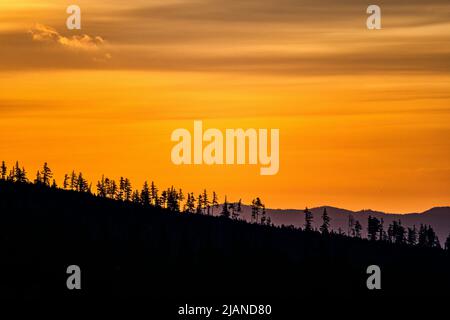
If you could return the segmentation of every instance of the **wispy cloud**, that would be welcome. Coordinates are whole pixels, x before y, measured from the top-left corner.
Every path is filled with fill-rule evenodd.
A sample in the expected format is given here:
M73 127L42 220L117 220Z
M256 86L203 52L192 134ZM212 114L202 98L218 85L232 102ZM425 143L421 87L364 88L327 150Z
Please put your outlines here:
M55 69L98 69L121 70L255 73L283 76L299 76L366 74L422 74L427 73L450 74L450 24L448 17L450 5L447 0L430 0L425 4L420 0L410 0L406 6L404 0L394 0L380 3L382 10L382 30L368 31L365 24L367 3L362 0L321 0L320 4L313 0L169 0L131 0L126 9L118 0L95 0L99 7L83 17L83 33L69 33L49 26L64 22L56 11L29 20L24 18L20 28L0 31L0 70ZM26 35L26 31L34 21L45 21L45 25L37 23Z
M36 24L29 31L34 41L57 43L57 44L69 49L90 50L98 50L106 42L103 38L99 36L91 36L86 34L82 35L76 35L69 37L64 36L60 34L57 30L49 26L41 24Z

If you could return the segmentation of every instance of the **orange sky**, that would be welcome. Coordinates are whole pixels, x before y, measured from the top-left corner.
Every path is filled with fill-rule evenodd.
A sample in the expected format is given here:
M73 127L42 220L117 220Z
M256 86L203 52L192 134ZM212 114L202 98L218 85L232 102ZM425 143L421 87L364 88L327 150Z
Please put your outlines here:
M436 205L449 205L450 187L450 4L446 1L381 2L383 30L365 29L365 2L355 0L335 1L245 0L128 1L125 7L122 1L76 1L82 11L82 31L70 31L65 28L66 1L0 1L0 158L10 164L19 159L32 176L42 162L48 161L60 183L63 174L73 169L82 171L94 182L104 173L110 177L128 176L139 188L144 180L154 180L160 187L177 186L197 193L205 187L233 200L242 197L245 203L259 195L268 207L301 208L308 206L330 205L352 209L369 208L399 213L425 210ZM259 166L174 166L170 159L170 132L181 127L192 129L193 120L203 120L204 128L280 128L280 172L274 176L259 176Z

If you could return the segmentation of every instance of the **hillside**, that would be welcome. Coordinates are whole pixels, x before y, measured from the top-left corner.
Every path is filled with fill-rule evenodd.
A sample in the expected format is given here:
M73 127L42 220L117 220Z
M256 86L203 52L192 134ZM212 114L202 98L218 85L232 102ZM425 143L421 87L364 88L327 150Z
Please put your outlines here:
M288 293L296 297L316 294L325 295L428 295L444 294L450 284L450 258L447 252L433 248L428 249L383 243L335 235L325 236L318 233L250 224L229 219L192 214L182 214L152 207L144 208L131 203L101 198L89 194L50 188L44 186L0 181L0 249L2 253L0 272L8 277L1 277L1 297L55 299L76 295L89 298L106 297L130 298L135 297L210 297L248 297L275 298ZM382 271L383 291L379 292L368 291L366 287L366 268L373 264L379 265ZM79 265L82 271L82 290L75 292L66 289L66 267L73 264Z

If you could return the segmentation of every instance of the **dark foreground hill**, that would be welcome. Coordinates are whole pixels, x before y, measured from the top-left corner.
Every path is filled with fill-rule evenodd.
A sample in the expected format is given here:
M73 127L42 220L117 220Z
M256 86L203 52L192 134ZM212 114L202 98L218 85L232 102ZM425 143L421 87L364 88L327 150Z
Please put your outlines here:
M174 213L155 208L144 208L128 203L99 198L92 195L27 184L16 184L0 181L0 273L0 296L12 298L58 298L76 296L91 298L106 297L178 297L184 299L202 297L296 298L300 296L327 295L446 295L450 284L450 263L448 253L438 249L424 249L344 237L339 235L323 236L318 233L256 225L208 216ZM380 266L382 273L382 291L369 291L366 286L366 267L374 264ZM82 290L74 292L66 289L66 268L70 265L80 265L82 277Z

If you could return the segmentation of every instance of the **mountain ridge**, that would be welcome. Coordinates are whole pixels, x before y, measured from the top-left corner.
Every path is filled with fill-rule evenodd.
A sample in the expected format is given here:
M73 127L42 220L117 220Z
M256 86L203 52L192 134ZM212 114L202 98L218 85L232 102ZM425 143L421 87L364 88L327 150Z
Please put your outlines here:
M400 220L405 227L414 227L419 228L421 224L432 226L438 236L441 243L442 244L450 233L450 206L444 206L434 207L419 213L410 213L402 214L388 213L367 209L356 211L330 206L321 206L308 209L313 213L314 218L313 223L313 227L318 229L322 221L321 216L325 207L331 219L330 225L333 230L338 231L339 227L344 233L348 233L348 219L351 214L354 219L359 221L363 228L362 232L363 236L367 236L367 220L369 216L373 216L384 220L384 229L387 230L388 225L395 220ZM278 209L266 208L266 214L270 217L273 224L279 226L285 225L286 226L303 227L304 221L304 210L298 209ZM247 205L242 205L242 218L247 221L251 221L251 206Z

